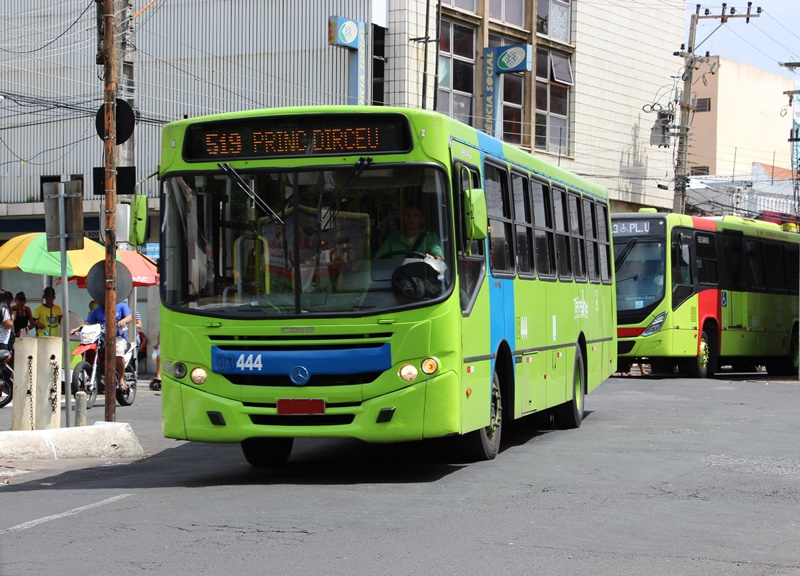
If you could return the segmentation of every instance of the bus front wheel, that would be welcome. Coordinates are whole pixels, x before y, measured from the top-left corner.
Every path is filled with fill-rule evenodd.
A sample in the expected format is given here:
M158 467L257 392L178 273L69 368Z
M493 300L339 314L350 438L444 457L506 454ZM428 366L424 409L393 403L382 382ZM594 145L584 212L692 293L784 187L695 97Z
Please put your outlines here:
M241 447L247 461L255 468L262 468L281 465L287 462L293 446L293 438L248 438L241 442Z
M716 372L716 356L711 342L705 329L702 333L697 357L689 359L687 363L688 372L691 377L698 378L705 378L712 375Z
M502 430L502 400L499 377L495 372L492 380L490 424L484 428L474 431L462 436L462 444L466 457L475 461L491 460L495 458L499 450Z

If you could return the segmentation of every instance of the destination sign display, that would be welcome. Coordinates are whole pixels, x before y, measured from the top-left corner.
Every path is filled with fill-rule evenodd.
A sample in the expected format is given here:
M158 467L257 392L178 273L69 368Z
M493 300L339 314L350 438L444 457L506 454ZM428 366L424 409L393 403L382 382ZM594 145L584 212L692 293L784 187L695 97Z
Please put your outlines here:
M184 159L188 161L208 161L327 155L400 153L410 151L412 144L410 129L407 119L399 114L363 114L340 114L249 117L195 124L187 128L183 152Z
M664 218L627 218L614 216L611 223L612 229L612 236L617 237L635 236L636 237L653 236L664 237L665 233L665 222Z

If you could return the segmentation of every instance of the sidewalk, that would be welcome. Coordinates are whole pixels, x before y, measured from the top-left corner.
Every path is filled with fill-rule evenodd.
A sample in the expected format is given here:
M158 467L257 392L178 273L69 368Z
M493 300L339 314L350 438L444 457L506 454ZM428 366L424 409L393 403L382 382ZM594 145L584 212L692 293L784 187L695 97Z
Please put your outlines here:
M87 426L66 428L66 421L63 397L61 407L61 428L35 431L11 431L12 403L0 410L0 482L22 476L26 481L29 473L82 468L103 462L124 463L157 453L169 447L174 447L177 441L164 438L162 432L161 407L161 392L149 390L150 377L137 379L137 394L132 406L115 405L116 422L105 423L104 396L99 396L94 407L87 411Z

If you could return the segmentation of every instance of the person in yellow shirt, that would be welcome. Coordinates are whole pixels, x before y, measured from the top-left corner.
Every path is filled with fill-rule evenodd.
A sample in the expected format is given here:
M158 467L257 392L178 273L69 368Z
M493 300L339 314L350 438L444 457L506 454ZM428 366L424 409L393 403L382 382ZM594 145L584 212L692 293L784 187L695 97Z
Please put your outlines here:
M55 290L51 287L45 287L43 294L43 303L35 309L31 323L32 327L36 328L37 332L37 336L59 336L59 330L63 315L63 312L60 306L54 304Z

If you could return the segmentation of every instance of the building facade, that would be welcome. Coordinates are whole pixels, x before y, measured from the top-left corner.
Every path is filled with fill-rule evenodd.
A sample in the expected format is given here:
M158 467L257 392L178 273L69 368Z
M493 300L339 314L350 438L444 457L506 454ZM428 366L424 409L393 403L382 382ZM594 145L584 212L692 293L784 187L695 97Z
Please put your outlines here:
M713 175L722 177L748 173L754 162L789 169L792 165L789 137L793 124L793 111L786 93L794 88L794 80L719 56L713 56L697 66L691 99L693 110L687 162L691 176Z

